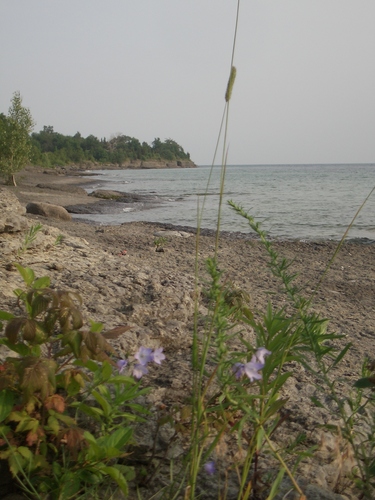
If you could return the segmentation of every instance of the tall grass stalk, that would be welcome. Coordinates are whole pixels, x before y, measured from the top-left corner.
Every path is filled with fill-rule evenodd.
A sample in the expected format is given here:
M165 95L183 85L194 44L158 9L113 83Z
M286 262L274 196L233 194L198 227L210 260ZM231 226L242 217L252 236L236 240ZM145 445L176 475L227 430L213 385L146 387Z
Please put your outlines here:
M188 460L188 485L185 492L185 498L194 499L197 479L198 474L201 467L202 457L204 448L201 444L201 426L205 421L204 403L202 399L202 386L204 377L204 373L213 330L211 325L201 344L198 335L198 306L199 284L198 266L199 242L201 223L204 210L205 198L204 196L202 207L198 212L196 244L195 273L195 282L196 296L194 316L193 342L192 347L192 364L193 374L192 385L193 397L192 406L191 445ZM225 119L225 129L223 151L226 149L226 140L228 127L229 105L230 95L233 88L235 73L233 73L233 65L238 27L240 4L240 0L237 3L236 16L230 68L231 68L229 79L230 85L230 93L226 92L224 109L214 155L206 189L207 194L215 162L216 154L218 149L223 126ZM215 256L217 255L221 208L223 195L225 172L225 163L223 158L221 176L217 234L215 246Z

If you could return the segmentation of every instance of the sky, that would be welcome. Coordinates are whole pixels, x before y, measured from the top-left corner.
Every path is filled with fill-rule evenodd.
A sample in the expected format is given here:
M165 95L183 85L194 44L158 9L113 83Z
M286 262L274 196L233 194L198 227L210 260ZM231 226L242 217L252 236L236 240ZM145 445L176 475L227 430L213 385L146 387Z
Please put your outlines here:
M212 163L225 102L224 97L230 70L237 6L236 0L0 0L0 112L7 113L13 93L20 90L24 106L29 108L36 123L34 131L38 132L46 125L53 125L55 132L73 136L78 131L85 137L91 134L99 138L109 138L119 133L150 143L157 137L176 140L199 166ZM229 109L228 164L375 163L375 0L241 0L234 58L237 74Z

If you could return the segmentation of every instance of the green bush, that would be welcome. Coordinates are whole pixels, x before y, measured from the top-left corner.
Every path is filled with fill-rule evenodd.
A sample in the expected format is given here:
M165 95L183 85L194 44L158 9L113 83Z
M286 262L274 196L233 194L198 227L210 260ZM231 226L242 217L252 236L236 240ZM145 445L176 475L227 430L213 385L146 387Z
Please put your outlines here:
M146 392L133 377L122 374L125 363L113 360L116 354L108 339L117 337L130 327L126 326L103 332L103 325L94 322L89 329L83 327L80 296L76 293L51 289L49 277L36 278L32 269L15 264L27 287L14 290L20 309L19 316L0 310L0 326L4 333L0 343L14 353L0 367L0 458L8 461L10 471L22 489L32 498L72 499L87 489L112 480L127 495L128 481L135 476L133 468L126 464L127 448L134 443L132 424L147 415L146 409L134 401Z

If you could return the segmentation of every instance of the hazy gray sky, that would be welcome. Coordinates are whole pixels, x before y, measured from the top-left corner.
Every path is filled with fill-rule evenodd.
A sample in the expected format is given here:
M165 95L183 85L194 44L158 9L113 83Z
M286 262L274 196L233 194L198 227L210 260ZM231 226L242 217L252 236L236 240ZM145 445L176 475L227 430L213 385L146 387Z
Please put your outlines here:
M40 131L44 125L53 125L56 132L73 135L78 131L85 137L90 134L107 138L119 132L150 143L155 137L175 139L200 164L211 164L224 104L224 95L229 73L237 0L0 0L0 90L0 112L7 113L13 92L19 89L37 124L34 131ZM375 0L242 0L241 4L235 60L237 76L230 107L228 164L375 162Z

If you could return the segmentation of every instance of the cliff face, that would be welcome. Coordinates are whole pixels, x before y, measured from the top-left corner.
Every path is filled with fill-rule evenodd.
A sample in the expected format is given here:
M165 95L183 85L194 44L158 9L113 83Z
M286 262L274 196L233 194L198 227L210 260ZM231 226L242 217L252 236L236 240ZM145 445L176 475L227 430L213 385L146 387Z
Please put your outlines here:
M53 167L53 169L46 169L60 173L67 173L82 172L82 170L107 170L130 169L154 169L177 168L197 168L196 164L190 160L144 160L146 161L138 160L131 160L123 162L121 165L115 164L102 164L94 162L84 162L77 164L72 164L62 167Z
M124 162L119 168L132 168L151 169L172 168L194 168L197 166L190 160L148 160L144 161L138 160L128 162Z

